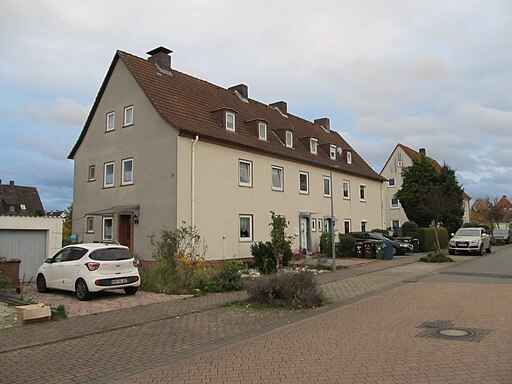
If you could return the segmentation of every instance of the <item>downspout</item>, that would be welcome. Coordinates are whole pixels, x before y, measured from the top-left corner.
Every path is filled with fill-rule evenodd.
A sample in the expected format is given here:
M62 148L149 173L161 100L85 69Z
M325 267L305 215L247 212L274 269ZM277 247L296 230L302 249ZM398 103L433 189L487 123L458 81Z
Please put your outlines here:
M199 135L196 135L195 139L191 140L192 144L191 173L191 229L195 232L195 148L197 143L199 139ZM195 240L193 235L192 240L192 256L195 257Z

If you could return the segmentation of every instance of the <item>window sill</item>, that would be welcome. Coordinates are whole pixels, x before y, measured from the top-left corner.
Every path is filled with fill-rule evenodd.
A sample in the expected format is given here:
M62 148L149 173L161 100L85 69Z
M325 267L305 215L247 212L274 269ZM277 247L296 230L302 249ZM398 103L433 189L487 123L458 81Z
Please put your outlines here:
M121 184L121 187L132 186L134 185L134 182L129 182L131 183L125 183Z
M113 132L116 130L114 129L108 129L107 131L106 129L104 133L108 133Z
M115 188L115 185L109 185L105 186L104 184L103 189L110 189Z
M95 179L89 179L86 181L90 182L94 182L97 180Z
M134 125L134 123L129 123L131 124L126 124L122 126L122 128L126 128Z

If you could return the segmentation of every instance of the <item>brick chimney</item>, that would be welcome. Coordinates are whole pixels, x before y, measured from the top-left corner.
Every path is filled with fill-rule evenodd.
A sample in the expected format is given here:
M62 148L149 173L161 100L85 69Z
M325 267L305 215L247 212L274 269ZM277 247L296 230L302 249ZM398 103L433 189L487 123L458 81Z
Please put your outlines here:
M171 71L171 57L170 55L173 51L161 46L147 52L149 56L148 60L155 63L162 69L167 71Z
M287 114L287 103L284 101L279 101L268 105L271 107L277 108L282 114Z
M248 99L248 86L244 84L239 84L228 88L228 90L233 91L237 91L243 99Z
M13 180L12 180L10 181L9 182L9 187L10 189L14 189L15 184Z
M329 118L317 118L319 119L315 119L314 122L316 124L318 124L322 126L329 132L330 132L330 122Z

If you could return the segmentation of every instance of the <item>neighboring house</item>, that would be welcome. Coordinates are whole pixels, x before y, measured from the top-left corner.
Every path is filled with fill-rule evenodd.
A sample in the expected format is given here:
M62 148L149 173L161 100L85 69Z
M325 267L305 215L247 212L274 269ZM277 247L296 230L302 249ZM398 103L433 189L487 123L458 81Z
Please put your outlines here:
M16 216L11 215L9 216L0 216L0 257L21 260L19 279L26 282L34 281L37 270L47 257L54 255L62 247L62 219L58 218L38 217Z
M505 228L512 223L512 202L508 199L506 195L503 195L497 203L496 205L503 208L505 215L501 220L499 224L498 224L500 228Z
M242 84L226 89L178 71L171 67L170 50L161 47L149 52L148 60L120 51L116 53L79 138L68 157L74 160L73 230L80 241L116 240L129 246L139 257L150 258L149 236L154 234L158 237L162 229L175 229L183 225L196 227L208 246L207 259L241 258L250 256L251 243L270 240L270 210L285 216L289 222L288 234L294 236L292 247L297 251L319 252L319 236L329 225L331 218L331 195L338 231L345 232L382 227L381 190L383 180L336 131L331 130L329 119L321 118L311 122L289 113L286 102L281 101L268 105L249 98L248 87Z
M15 185L14 181L10 181L9 184L2 184L2 180L0 178L0 215L23 216L44 216L44 209L37 190L35 187L21 186Z
M426 155L426 151L423 147L416 151L402 144L397 144L380 173L388 182L384 184L383 191L383 206L385 227L395 230L401 228L402 224L408 220L403 208L395 195L401 187L403 182L402 175L402 169L412 165L414 159L420 158L422 155ZM469 222L470 206L470 197L464 193L463 201L464 207L464 213L463 222ZM442 167L437 161L429 157L427 157L438 172L440 172Z

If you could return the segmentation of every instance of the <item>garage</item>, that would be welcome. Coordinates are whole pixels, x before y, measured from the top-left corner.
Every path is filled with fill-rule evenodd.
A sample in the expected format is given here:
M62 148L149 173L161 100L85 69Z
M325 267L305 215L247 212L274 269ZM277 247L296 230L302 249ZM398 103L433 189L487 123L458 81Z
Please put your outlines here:
M0 229L0 257L21 259L19 280L27 282L35 279L35 275L39 267L47 256L47 246L48 230L26 230Z

